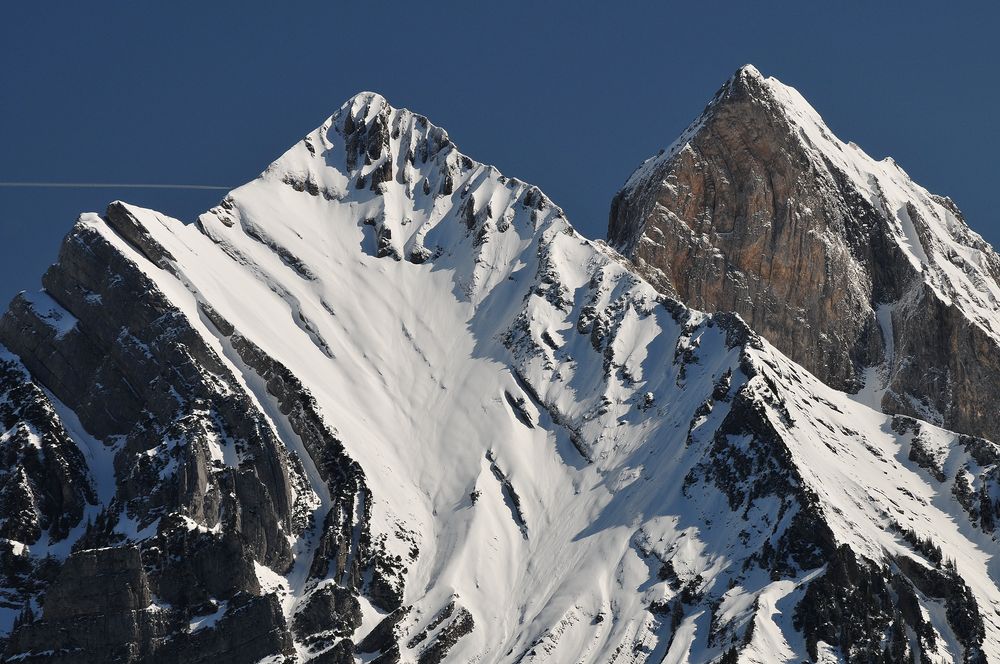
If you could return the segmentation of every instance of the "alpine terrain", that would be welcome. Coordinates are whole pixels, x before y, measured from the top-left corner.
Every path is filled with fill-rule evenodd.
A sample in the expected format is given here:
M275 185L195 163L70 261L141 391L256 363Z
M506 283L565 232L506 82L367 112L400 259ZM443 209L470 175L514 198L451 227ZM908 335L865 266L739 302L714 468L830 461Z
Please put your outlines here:
M191 225L123 202L80 216L37 291L18 294L0 320L0 645L6 662L357 663L1000 662L1000 423L1000 257L966 224L953 201L926 192L890 159L878 161L836 138L800 94L747 66L732 77L677 142L638 167L612 202L608 243L585 239L541 190L460 153L444 130L372 93L359 93L269 167Z

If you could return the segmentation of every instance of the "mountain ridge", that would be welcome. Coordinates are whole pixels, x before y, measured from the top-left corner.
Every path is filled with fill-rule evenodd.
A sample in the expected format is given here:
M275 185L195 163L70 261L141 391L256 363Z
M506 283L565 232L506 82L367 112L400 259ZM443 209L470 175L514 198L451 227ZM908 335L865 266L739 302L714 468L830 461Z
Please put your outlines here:
M47 296L19 296L0 322L8 395L26 375L35 388L0 401L6 442L43 463L82 454L58 489L78 497L79 511L35 500L36 470L22 482L9 460L0 493L7 505L26 500L25 521L1 524L7 660L84 662L111 652L121 661L680 661L747 661L924 656L940 660L998 658L1000 593L991 573L999 453L994 444L878 412L827 386L777 351L735 314L697 312L646 283L615 250L582 238L542 191L462 155L442 130L373 94L361 94L192 226L126 203L80 219L43 282ZM97 572L129 590L123 596L103 594L80 575ZM45 424L57 432L39 447L30 433ZM61 518L73 528L42 527Z

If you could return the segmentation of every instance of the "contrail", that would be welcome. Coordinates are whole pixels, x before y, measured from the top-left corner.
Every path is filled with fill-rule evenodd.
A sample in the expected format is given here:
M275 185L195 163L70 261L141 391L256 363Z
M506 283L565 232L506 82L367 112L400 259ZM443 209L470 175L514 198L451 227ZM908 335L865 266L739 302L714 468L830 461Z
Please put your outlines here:
M55 182L0 182L0 187L9 188L109 188L152 189L176 189L199 190L229 190L233 187L222 186L189 184L162 184L140 183L77 183Z

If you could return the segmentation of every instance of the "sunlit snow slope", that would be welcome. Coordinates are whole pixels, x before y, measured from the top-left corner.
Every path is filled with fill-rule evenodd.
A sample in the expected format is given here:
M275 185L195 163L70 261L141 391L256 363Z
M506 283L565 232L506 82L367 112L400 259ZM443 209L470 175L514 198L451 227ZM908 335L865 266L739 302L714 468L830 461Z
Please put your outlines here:
M886 416L826 386L761 340L735 315L698 313L656 292L603 243L584 240L540 190L466 157L426 119L364 92L192 226L124 203L80 218L41 294L20 296L0 325L7 370L36 391L5 397L3 445L22 439L19 454L46 458L65 448L86 462L65 487L82 487L69 527L8 528L3 556L8 660L84 661L101 639L53 639L85 624L98 602L68 609L56 600L75 589L63 574L35 572L49 553L64 570L100 566L110 550L139 557L118 564L141 600L125 607L138 644L122 661L169 661L190 644L228 643L236 626L276 635L271 641L239 642L250 661L659 662L850 660L884 655L890 661L1000 660L1000 596L993 517L1000 451L989 441L956 435L910 418ZM171 560L211 549L216 541L237 547L256 575L214 592L210 565L177 571ZM101 364L107 339L127 340L148 319L171 322L156 338L137 337L135 354ZM154 357L157 371L142 378L171 385L177 404L151 400L133 368ZM63 440L41 445L23 403L31 398ZM100 400L121 375L139 405L129 411ZM37 496L31 474L15 481L12 467L4 477L9 494ZM248 624L241 616L270 594L275 600ZM197 601L174 587L185 582L206 590ZM96 351L86 362L69 352L87 341ZM142 291L155 294L155 315L141 309ZM285 515L275 523L253 521L262 509ZM244 412L255 431L233 433ZM119 297L129 279L144 286ZM182 392L198 384L198 402Z

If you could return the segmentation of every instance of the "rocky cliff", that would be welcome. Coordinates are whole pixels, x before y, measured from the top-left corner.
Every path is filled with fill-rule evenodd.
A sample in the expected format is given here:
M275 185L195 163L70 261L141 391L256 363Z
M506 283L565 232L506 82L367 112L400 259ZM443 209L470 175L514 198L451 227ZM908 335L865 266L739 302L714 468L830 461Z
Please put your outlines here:
M639 166L611 204L609 242L634 261L640 272L663 290L700 309L737 312L787 355L832 386L853 392L861 388L887 411L918 416L967 433L998 438L1000 425L992 394L1000 380L1000 257L969 228L954 203L920 188L890 159L875 161L855 145L839 141L799 93L749 66L740 69L720 90L702 114L670 148Z

